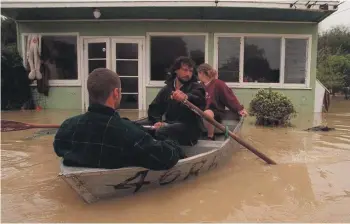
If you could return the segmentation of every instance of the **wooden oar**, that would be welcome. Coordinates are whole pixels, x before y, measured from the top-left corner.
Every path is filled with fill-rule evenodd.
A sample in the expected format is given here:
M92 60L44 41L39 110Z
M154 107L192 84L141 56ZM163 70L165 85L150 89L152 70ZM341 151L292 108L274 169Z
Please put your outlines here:
M59 128L60 126L61 125L55 124L34 124L21 122L9 120L1 120L1 132L7 132L24 130L36 128Z
M245 147L259 157L269 164L272 164L276 165L276 162L271 159L262 153L260 152L254 147L230 131L228 131L228 133L230 136L231 137L243 146ZM182 103L185 105L190 109L202 117L217 128L224 132L224 134L226 130L225 126L224 126L209 116L204 113L203 111L196 106L192 104L192 103L186 100Z
M9 120L1 120L1 132L7 132L24 130L38 128L59 128L60 126L61 125L55 124L34 124L21 122ZM152 129L155 127L151 126L145 125L142 127Z

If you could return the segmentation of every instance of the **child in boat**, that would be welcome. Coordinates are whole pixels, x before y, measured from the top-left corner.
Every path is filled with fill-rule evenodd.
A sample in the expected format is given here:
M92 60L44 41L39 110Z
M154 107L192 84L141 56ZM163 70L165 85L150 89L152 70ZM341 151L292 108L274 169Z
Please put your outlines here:
M239 102L232 90L223 81L218 79L218 73L208 63L204 63L199 65L197 69L198 73L198 77L200 81L204 86L206 90L206 108L204 112L205 113L216 120L216 121L221 122L225 111L225 105L231 112L238 112L241 116L245 116L248 114L244 107ZM209 140L215 140L214 131L215 127L206 121L204 119L204 124L207 130L208 134L207 136Z
M166 170L171 168L177 163L179 159L184 157L182 150L178 144L171 140L156 140L150 135L146 131L143 127L127 119L122 119L116 109L119 107L121 99L121 84L119 76L114 72L105 68L99 68L92 71L89 75L87 82L87 87L89 95L89 104L88 112L68 119L63 122L55 137L53 146L56 153L59 157L63 157L63 165L70 166L96 168L109 168L111 169L134 166L147 168L153 170Z

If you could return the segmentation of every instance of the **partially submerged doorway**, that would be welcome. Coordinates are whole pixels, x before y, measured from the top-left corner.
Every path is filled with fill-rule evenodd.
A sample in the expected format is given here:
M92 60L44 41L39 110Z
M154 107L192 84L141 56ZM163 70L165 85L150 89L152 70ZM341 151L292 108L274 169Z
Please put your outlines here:
M100 38L90 37L83 37L83 72L83 84L82 86L83 90L84 110L87 110L89 105L88 94L86 87L87 78L89 73L96 68L101 67L108 68L118 73L120 77L122 85L122 99L120 109L130 109L139 110L143 108L145 103L143 91L144 86L143 81L143 73L144 37L104 37Z

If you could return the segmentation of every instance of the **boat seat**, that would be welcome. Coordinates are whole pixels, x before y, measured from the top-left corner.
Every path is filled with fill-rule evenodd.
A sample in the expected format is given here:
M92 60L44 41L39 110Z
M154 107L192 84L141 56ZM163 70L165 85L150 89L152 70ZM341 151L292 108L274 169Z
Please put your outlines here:
M234 113L228 110L225 110L224 116L223 119L221 123L225 126L227 125L229 129L229 130L233 130L237 123L240 119L240 115L238 113ZM215 133L218 134L225 134L222 131L216 128L215 129Z
M229 130L231 130L231 131L235 128L237 124L240 120L240 116L238 113L234 113L228 110L225 110L225 111L221 124L225 125L223 126L228 126ZM224 132L216 128L214 134L217 142L219 139L219 141L224 139ZM205 140L207 135L207 131L204 126L202 130L203 130L202 135L200 139Z

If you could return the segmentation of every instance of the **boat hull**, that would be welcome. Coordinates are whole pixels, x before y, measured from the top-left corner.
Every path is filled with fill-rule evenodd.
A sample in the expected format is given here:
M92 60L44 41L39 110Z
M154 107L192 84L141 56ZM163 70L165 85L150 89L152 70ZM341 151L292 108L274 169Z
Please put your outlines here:
M212 141L200 140L194 147L184 147L185 153L190 157L180 160L172 169L161 171L154 171L139 167L132 167L117 169L104 169L73 167L64 166L61 161L61 173L58 175L77 192L85 202L92 203L101 199L121 197L138 193L149 189L167 185L182 181L185 181L191 178L215 169L227 163L232 157L233 153L241 148L239 144L231 138L221 141ZM232 131L236 134L239 134L243 123L243 119L241 119Z

